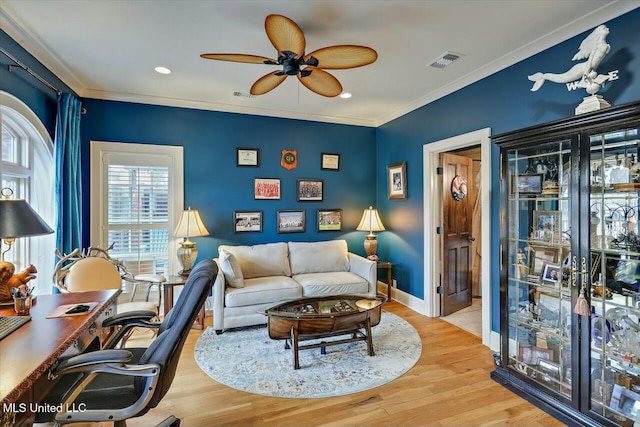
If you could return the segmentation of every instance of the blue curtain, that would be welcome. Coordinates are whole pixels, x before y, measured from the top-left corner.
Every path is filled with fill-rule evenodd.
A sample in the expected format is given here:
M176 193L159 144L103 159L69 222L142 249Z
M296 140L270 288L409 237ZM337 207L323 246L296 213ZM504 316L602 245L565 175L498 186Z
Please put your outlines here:
M81 116L81 101L73 95L68 93L58 94L55 139L55 159L56 163L55 184L57 211L56 247L63 253L68 254L76 248L82 248L82 202L81 149L80 124Z

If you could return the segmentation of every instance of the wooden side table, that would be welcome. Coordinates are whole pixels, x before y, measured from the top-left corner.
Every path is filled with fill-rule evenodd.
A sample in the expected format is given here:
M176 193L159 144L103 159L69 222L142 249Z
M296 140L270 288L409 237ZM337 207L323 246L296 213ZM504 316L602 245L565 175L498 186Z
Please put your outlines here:
M174 288L178 286L183 286L186 282L188 276L173 275L168 277L166 281L162 283L164 304L164 316L166 316L173 307L174 299ZM205 305L203 305L196 319L192 328L201 330L204 329L205 311Z
M385 261L378 261L377 264L377 269L386 269L387 271L387 283L386 281L387 289L387 297L389 301L391 299L390 290L391 289L393 284L392 279L392 271L393 265L391 262Z

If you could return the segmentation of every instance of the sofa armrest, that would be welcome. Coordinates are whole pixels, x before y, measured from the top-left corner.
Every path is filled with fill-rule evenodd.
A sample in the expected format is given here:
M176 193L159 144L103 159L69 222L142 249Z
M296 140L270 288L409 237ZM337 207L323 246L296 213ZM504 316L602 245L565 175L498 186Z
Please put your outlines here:
M224 304L226 281L222 271L219 267L214 283L212 292L213 298L213 326L215 330L220 330L224 329ZM214 258L214 262L219 266L219 258Z
M377 291L377 264L373 261L353 253L348 252L348 256L350 265L350 271L366 279L369 284L368 295L372 297L376 295Z

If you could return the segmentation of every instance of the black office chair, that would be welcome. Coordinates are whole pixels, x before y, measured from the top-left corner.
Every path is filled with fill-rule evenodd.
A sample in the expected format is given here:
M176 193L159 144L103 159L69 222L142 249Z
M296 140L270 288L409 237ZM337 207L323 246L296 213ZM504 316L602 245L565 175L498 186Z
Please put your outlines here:
M174 377L184 343L193 324L210 291L217 274L217 264L212 260L205 260L198 263L192 271L174 308L165 319L166 325L160 325L158 337L147 348L113 349L101 350L72 357L60 363L53 373L61 377L42 403L43 408L62 405L62 412L41 412L36 414L35 422L40 423L54 421L59 424L82 422L113 422L116 427L126 426L126 419L141 416L158 405L169 389Z

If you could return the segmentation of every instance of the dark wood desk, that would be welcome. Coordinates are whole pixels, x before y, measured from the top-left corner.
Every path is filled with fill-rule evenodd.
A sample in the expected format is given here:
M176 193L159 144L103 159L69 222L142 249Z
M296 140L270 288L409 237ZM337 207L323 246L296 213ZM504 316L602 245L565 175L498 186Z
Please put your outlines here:
M0 377L0 415L2 415L4 406L20 402L37 402L48 390L47 372L56 362L59 357L76 354L84 351L86 347L100 338L100 323L102 319L114 313L116 300L121 290L110 290L50 295L39 295L30 310L31 320L0 341L0 361L2 373ZM59 305L85 303L87 302L98 302L97 306L87 314L46 319ZM0 309L0 316L13 316L15 313L12 307Z

